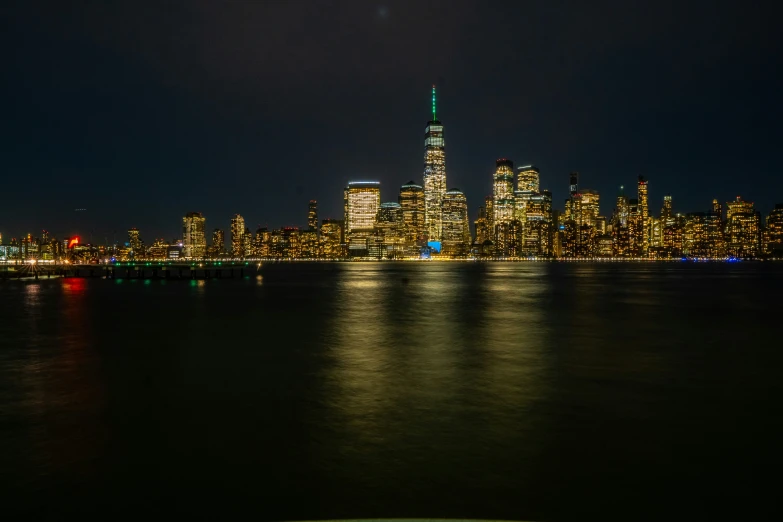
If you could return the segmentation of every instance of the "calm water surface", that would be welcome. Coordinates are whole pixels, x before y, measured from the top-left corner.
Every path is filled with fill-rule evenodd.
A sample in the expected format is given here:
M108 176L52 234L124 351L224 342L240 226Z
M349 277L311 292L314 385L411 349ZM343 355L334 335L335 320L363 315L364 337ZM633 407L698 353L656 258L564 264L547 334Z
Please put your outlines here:
M463 517L512 519L657 518L715 518L729 512L750 515L775 503L779 465L783 287L783 264L505 264L270 264L246 280L158 281L80 279L0 283L0 487L4 510L34 519L144 519L168 515L183 518L276 520L358 517Z

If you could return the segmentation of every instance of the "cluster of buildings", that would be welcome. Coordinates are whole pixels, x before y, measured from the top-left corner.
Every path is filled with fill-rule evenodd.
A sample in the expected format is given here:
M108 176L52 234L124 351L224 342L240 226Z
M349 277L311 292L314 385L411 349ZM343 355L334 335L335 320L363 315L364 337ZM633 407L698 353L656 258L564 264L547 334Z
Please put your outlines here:
M412 180L400 186L396 201L382 201L379 181L352 181L343 189L344 218L319 220L317 201L309 202L306 227L260 228L252 232L238 213L231 219L227 237L225 229L215 228L208 234L204 215L194 211L182 217L182 237L171 241L157 239L147 246L136 228L130 228L125 244L108 246L82 245L77 238L53 239L45 230L39 238L31 235L5 243L0 235L0 262L36 259L75 258L84 261L190 259L321 259L325 260L362 259L544 259L561 258L714 259L783 257L783 205L779 204L764 220L752 203L739 197L722 205L714 199L707 212L675 213L671 195L665 196L657 216L650 211L647 180L639 176L634 195L621 186L610 217L601 215L599 192L581 186L578 172L569 174L569 194L562 211L554 209L551 192L540 188L540 172L534 165L515 167L511 159L498 159L492 178L492 192L479 207L471 234L466 196L459 188L447 188L444 128L436 114L435 86L432 90L432 116L424 132L424 164L422 184Z

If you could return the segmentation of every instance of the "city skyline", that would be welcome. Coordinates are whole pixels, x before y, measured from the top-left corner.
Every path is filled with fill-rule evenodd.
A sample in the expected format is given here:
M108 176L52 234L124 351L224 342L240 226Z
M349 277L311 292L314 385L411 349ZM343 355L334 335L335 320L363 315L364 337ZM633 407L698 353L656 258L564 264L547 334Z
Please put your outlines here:
M442 3L395 2L382 17L373 4L345 2L322 10L314 17L301 17L301 6L258 3L222 7L198 1L173 7L126 5L84 8L77 13L19 3L5 12L14 20L3 34L13 54L1 93L12 102L1 124L6 147L0 228L7 236L47 228L62 236L76 231L81 220L101 227L88 232L98 241L124 238L129 225L161 238L179 235L181 217L191 209L221 223L239 211L249 224L273 227L301 224L300 202L318 199L321 217L341 218L340 188L351 180L380 180L383 201L392 200L401 181L420 180L422 124L429 110L426 92L434 82L438 87L438 113L448 132L448 188L460 187L470 204L471 220L486 191L486 178L500 156L537 166L558 207L567 195L560 177L577 169L601 195L605 214L618 184L631 185L639 174L650 180L649 201L656 202L670 191L683 209L702 210L705 187L711 187L709 197L725 202L740 194L767 213L783 190L775 144L782 139L781 68L770 67L783 52L769 9L718 2L707 7L692 3L671 9L655 4L636 10L621 2L600 10L580 2L556 10L547 3L499 4L479 9L479 2L458 1ZM437 45L422 44L435 19L438 25ZM284 36L293 23L299 38L289 46ZM524 38L518 34L514 21L524 22ZM510 24L502 32L498 20Z

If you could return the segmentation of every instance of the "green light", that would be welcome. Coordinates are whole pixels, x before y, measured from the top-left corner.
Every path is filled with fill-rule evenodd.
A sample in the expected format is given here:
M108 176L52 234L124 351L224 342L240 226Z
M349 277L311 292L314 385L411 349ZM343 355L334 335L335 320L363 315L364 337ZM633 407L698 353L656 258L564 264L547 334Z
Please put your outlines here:
M433 85L432 90L432 107L433 121L437 120L436 119L436 92L435 85Z

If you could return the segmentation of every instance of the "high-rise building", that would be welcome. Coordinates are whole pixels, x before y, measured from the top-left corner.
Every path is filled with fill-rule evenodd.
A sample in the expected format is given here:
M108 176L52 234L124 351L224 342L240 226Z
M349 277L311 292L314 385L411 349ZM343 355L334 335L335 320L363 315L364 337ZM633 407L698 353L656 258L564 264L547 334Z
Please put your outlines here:
M344 248L343 221L334 219L323 219L321 227L321 239L323 247L323 254L326 259L340 259L345 257Z
M137 258L142 257L144 255L142 242L140 236L139 230L135 227L128 230L128 241L129 247L131 251L131 255Z
M670 226L674 223L674 217L672 209L672 199L671 195L666 194L663 199L663 205L661 211L660 219L663 227Z
M518 167L517 172L517 191L525 191L537 193L539 192L539 171L535 166L530 165L526 166Z
M440 241L442 226L442 205L446 190L445 142L443 134L443 127L436 115L436 93L434 84L432 90L432 117L425 130L424 183L425 211L425 220L427 236L429 241Z
M597 191L590 189L582 189L579 194L581 198L581 220L580 225L586 225L593 228L596 228L600 212L599 203L600 199Z
M237 214L231 219L231 224L230 228L231 232L231 244L232 248L231 253L234 258L241 258L245 256L244 247L245 243L244 236L246 228L244 219L241 215Z
M766 222L766 238L765 251L777 257L783 254L783 204L776 204L774 208L767 217Z
M449 256L461 256L467 254L471 245L467 203L464 193L455 187L446 192L443 205L443 220L442 253Z
M308 229L312 231L318 231L318 223L317 200L310 200L309 204L308 213Z
M189 259L196 259L205 257L206 253L205 219L200 212L190 212L183 217L182 256Z
M424 190L422 186L417 184L413 181L409 182L401 186L398 200L401 207L405 228L405 232L406 242L412 245L424 240L425 236L425 203Z
M258 257L264 259L271 257L270 250L270 239L271 235L267 227L261 227L257 228L254 240L254 249Z
M760 252L760 224L759 214L754 209L754 203L742 200L738 195L736 200L727 202L726 233L728 255L740 258L749 258L756 257Z
M345 233L347 242L349 246L349 253L353 256L360 257L368 254L368 241L374 234L374 228L380 206L380 183L372 181L363 181L361 182L350 182L344 191L345 223Z
M493 222L495 227L501 223L508 223L514 219L514 197L513 182L514 174L512 161L505 158L501 158L496 161L496 170L493 176L493 189L494 209Z
M253 243L253 238L251 230L247 226L242 235L242 251L244 257L255 257L256 255Z
M526 202L525 221L523 225L524 243L521 249L521 255L530 256L553 256L553 231L552 198L551 193L545 190L541 194L532 194Z
M209 249L209 256L213 258L218 258L222 256L225 252L225 239L224 230L215 228L212 233L212 243Z
M401 204L395 202L385 202L380 205L375 225L375 238L370 250L370 256L380 258L397 258L403 256L405 240L405 229Z
M491 236L488 225L486 206L480 206L478 210L477 218L474 223L476 239L476 243L480 245L486 241L491 240Z
M638 189L638 208L640 232L640 256L646 256L649 248L649 216L648 193L648 183L643 176L639 176L637 185Z

